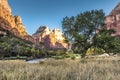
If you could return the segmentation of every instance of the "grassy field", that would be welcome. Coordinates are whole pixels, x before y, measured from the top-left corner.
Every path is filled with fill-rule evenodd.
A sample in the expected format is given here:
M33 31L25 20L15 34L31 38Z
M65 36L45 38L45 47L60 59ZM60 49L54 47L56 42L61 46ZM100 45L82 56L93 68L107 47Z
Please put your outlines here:
M72 60L68 59L58 60L50 59L46 60L43 62L39 62L39 64L29 64L24 61L16 60L10 60L0 61L0 80L120 80L120 62L119 60L115 60L105 59L101 58L103 59L86 59L88 60L82 59Z

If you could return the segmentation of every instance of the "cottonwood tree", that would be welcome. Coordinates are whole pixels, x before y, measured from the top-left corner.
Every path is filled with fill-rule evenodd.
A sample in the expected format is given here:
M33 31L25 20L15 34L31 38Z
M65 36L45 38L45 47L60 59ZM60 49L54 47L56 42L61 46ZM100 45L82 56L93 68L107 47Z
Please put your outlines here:
M64 34L72 44L73 51L77 53L81 53L82 55L82 57L84 57L89 47L90 49L92 39L96 31L96 30L98 27L103 25L104 23L105 14L104 14L103 10L90 10L92 11L87 11L83 13L78 14L77 16L67 17L67 15L64 19L63 17L62 26L63 32Z

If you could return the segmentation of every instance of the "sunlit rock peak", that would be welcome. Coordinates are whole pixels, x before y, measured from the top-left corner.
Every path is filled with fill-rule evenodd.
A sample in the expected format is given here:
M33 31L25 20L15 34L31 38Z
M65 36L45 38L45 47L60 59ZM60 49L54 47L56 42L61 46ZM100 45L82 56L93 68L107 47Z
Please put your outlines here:
M26 31L26 30L23 24L20 16L16 16L12 15L11 9L8 3L8 0L0 0L0 27L1 27L8 30L14 34L15 35L24 39L29 40L31 41L32 39L28 34Z
M35 34L33 34L33 38L37 41L35 42L43 42L46 48L67 48L67 44L64 42L65 38L61 31L58 29L54 29L52 30L45 26L40 26L38 30L37 30Z

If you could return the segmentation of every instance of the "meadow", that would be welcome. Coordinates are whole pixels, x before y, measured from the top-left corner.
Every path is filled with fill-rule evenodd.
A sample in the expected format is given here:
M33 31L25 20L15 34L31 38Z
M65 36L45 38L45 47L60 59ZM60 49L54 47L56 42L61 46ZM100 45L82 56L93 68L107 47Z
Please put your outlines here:
M99 59L78 59L74 60L68 59L62 59L58 60L52 59L48 59L44 61L42 61L36 64L29 64L22 60L1 60L0 63L0 80L119 80L120 78L120 58L116 59L111 59L101 58Z

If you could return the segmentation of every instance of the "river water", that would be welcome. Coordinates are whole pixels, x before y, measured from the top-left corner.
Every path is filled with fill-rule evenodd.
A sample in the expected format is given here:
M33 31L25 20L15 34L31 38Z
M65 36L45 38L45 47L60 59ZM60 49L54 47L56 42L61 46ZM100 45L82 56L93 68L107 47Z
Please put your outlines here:
M40 61L44 61L46 59L42 58L44 59L35 59L27 61L25 62L30 63L39 63Z

